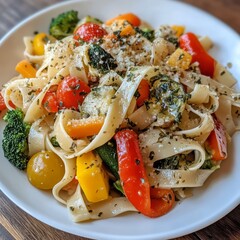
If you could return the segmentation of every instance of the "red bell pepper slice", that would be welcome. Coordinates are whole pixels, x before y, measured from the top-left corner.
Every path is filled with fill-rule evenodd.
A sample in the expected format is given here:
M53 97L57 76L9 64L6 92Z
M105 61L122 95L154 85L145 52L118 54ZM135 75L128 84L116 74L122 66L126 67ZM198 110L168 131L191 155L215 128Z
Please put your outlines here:
M118 161L119 167L119 174L122 184L124 192L129 201L133 204L136 209L146 216L151 217L158 217L167 213L172 208L175 201L175 197L173 191L169 189L151 188L146 174L142 157L139 146L137 134L133 130L127 129L123 129L116 133L115 138L117 146Z
M189 32L181 36L179 39L180 48L181 48L186 51L190 54L192 55L192 62L190 63L197 62L199 63L199 67L202 74L208 76L212 78L214 74L215 66L216 62L205 50L194 33Z
M0 111L5 110L6 109L6 105L5 104L4 99L1 93L0 94Z
M145 101L149 99L150 91L150 86L147 80L145 79L143 79L140 83L138 87L137 91L139 95L137 98L137 102L136 102L138 107L141 107L144 103Z
M214 128L212 132L210 134L207 140L207 147L210 151L212 155L212 160L218 161L219 160L223 160L227 158L227 140L225 131L224 127L220 121L218 121L215 117L213 118L214 122Z

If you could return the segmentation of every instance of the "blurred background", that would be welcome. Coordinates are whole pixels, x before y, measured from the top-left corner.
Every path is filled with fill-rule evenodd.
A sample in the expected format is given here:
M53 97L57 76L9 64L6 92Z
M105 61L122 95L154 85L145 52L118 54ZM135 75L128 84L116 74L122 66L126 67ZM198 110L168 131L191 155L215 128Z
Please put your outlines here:
M55 3L63 1L64 0L0 0L0 38L10 29L22 20L30 15L43 8ZM206 11L225 22L225 23L229 25L236 31L240 34L240 0L197 0L199 1L193 0L178 0L190 4Z

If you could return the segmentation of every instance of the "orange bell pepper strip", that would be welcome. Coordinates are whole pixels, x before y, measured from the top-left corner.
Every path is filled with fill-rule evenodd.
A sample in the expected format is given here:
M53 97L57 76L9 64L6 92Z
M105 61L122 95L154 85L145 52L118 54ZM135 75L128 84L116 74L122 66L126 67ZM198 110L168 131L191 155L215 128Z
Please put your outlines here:
M136 27L140 26L141 22L140 18L134 14L132 13L124 13L126 14L122 14L106 21L105 24L108 26L112 25L115 21L121 20L125 20L129 22L131 24Z
M189 33L183 34L179 39L180 48L181 48L186 51L190 54L192 55L192 59L191 63L197 62L199 63L199 67L202 74L208 76L212 78L213 77L215 68L216 62L205 50L199 41L196 35L190 32Z
M90 118L77 120L73 120L66 125L65 128L65 129L69 136L73 138L74 139L80 139L86 137L95 135L99 133L104 123L104 118L102 117L97 117L95 118Z
M15 70L19 73L25 78L34 78L36 77L36 73L37 71L28 60L23 60L21 61L16 65Z
M132 25L127 22L125 21L127 20L119 20L116 22L120 31L120 36L127 36L134 35L135 33L135 31Z
M214 116L214 129L210 134L206 142L206 146L209 151L210 149L210 152L212 156L212 160L219 161L219 160L223 160L227 158L227 140L225 131L224 127L220 121L218 121Z
M140 83L137 90L137 94L138 94L137 98L137 102L136 102L138 107L141 107L144 103L145 101L149 99L150 91L150 86L147 80L145 79L143 79Z
M119 167L119 174L120 178L123 188L125 194L127 198L133 205L137 210L146 216L153 218L161 216L165 214L171 210L173 206L175 201L175 197L173 192L171 189L167 189L151 188L148 180L139 146L138 141L138 137L136 133L132 130L128 129L123 129L116 133L114 138L115 138L117 146L118 161Z

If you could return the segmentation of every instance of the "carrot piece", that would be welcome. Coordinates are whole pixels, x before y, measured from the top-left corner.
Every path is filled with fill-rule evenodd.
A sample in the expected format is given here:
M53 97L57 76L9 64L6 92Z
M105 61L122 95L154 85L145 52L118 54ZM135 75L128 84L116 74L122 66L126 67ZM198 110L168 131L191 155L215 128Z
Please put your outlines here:
M139 17L132 13L124 13L126 14L122 14L106 21L105 24L109 26L113 23L118 20L125 20L129 22L131 24L136 27L140 25L141 23L141 21Z
M140 83L138 87L137 91L139 95L137 98L137 106L140 107L143 105L146 100L148 100L150 92L150 88L149 84L147 80L143 79Z
M69 136L73 138L74 139L78 139L86 137L91 136L98 134L102 127L104 122L104 118L100 117L91 117L91 118L76 120L71 120L65 127L65 129Z
M36 73L37 71L28 60L23 60L21 61L16 65L15 70L19 73L25 78L32 78L36 77Z

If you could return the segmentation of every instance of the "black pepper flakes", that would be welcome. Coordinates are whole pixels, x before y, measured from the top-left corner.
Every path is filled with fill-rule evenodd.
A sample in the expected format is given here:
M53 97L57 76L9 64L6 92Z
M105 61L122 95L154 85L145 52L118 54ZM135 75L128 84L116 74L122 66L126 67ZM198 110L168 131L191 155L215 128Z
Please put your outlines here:
M135 160L135 161L138 166L140 164L140 160L138 159Z

